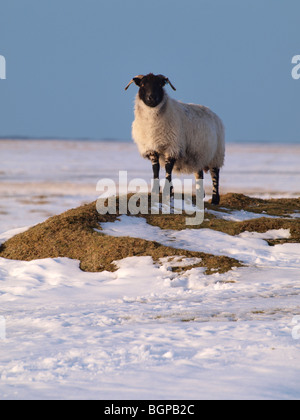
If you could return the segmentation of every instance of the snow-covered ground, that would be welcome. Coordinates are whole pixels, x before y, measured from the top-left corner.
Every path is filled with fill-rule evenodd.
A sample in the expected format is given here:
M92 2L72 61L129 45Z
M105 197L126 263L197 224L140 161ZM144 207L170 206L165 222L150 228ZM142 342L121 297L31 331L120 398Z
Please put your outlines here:
M0 232L37 223L50 216L97 199L96 185L100 179L109 178L118 183L119 171L128 171L128 181L140 177L148 181L152 175L151 164L140 157L133 143L77 141L0 141ZM274 197L300 197L300 145L244 144L228 144L225 165L221 177L221 193L233 192L265 198ZM209 200L211 191L211 183L209 173L205 178L205 189Z
M68 398L123 399L164 399L245 398L300 399L300 393L300 244L286 244L269 247L264 239L289 237L289 230L270 231L264 234L244 233L236 237L208 230L165 231L146 224L144 220L123 216L116 223L103 225L104 232L111 235L129 235L157 241L176 247L235 257L247 265L224 274L205 275L202 268L195 268L183 273L170 272L171 262L165 260L155 265L150 257L133 257L117 262L119 269L114 273L85 273L79 270L79 262L63 258L25 262L0 259L0 399ZM0 142L0 243L26 227L44 220L48 217L97 198L96 185L100 178L111 178L117 182L119 170L127 170L129 178L151 177L151 167L138 156L134 145L123 143L36 141ZM222 176L222 194L231 191L263 197L275 196L295 197L300 195L300 146L248 145L232 145L228 146L226 164ZM234 212L226 217L243 220L256 216L246 212ZM210 182L207 176L206 187L209 198Z

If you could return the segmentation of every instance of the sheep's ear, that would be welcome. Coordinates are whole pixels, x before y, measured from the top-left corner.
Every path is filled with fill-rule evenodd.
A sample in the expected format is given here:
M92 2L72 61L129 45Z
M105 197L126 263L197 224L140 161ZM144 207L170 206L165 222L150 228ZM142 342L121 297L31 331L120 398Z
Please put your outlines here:
M139 75L135 77L134 77L125 88L126 91L132 83L134 83L138 86L140 86L141 81L144 76L143 75Z
M168 83L175 92L176 90L176 89L173 85L168 78L162 75L157 75L163 80L164 84L167 84Z
M169 80L168 78L167 84L168 82L169 84L174 91L176 91L176 89L173 85Z
M166 83L168 83L175 92L176 90L176 89L167 77L166 79Z

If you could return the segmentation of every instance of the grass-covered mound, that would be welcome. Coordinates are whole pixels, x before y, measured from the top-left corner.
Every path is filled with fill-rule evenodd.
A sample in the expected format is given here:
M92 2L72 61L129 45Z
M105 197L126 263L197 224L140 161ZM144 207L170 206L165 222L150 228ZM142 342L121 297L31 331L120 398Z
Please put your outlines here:
M205 203L205 209L217 211L225 215L234 210L240 210L261 215L260 218L241 221L234 221L226 220L206 212L204 222L200 225L191 227L194 229L201 228L207 228L223 232L230 235L237 235L246 231L263 233L275 229L290 229L291 235L290 239L270 240L268 244L274 244L280 242L292 242L300 243L300 219L290 217L296 212L300 212L300 198L290 199L275 199L265 200L234 193L229 193L221 197L220 206L215 206L209 203ZM165 229L181 230L187 228L185 221L185 215L170 214L172 215L148 215L144 216L149 224ZM268 218L265 216L273 216L273 218Z
M28 261L38 259L64 257L79 260L81 269L85 271L95 272L104 270L113 271L117 269L113 262L131 256L151 256L156 262L165 257L176 257L201 258L201 262L193 266L201 266L206 268L206 273L225 272L242 264L234 259L224 256L217 256L163 246L157 242L128 237L113 237L96 232L94 228L101 229L99 223L115 221L118 215L100 215L96 209L95 202L53 217L21 234L15 236L2 245L0 249L0 257L10 259ZM222 211L226 209L240 209L258 213L262 213L262 218L237 222L221 219L209 213L205 213L205 221L197 228L208 228L221 231L234 236L244 231L266 232L270 229L290 228L291 238L283 241L300 242L300 226L299 219L282 218L300 209L300 199L263 200L247 197L240 194L227 194L221 198L220 208L206 203L206 208ZM185 214L156 215L136 216L146 218L147 222L165 229L186 229ZM270 219L263 217L267 214L279 216L278 218ZM175 264L173 270L177 269Z
M38 259L64 257L79 260L81 270L93 272L108 270L113 271L117 269L113 262L131 256L151 256L155 262L162 258L180 256L191 258L201 258L201 262L194 266L205 266L207 274L218 271L225 272L236 266L241 265L235 260L224 256L215 256L197 252L193 252L167 247L153 241L149 241L128 237L111 237L95 231L100 228L99 223L104 222L114 221L117 216L111 215L99 215L96 209L96 202L65 212L60 215L52 217L44 222L33 227L27 231L15 236L3 244L0 249L0 257L10 259L28 261Z

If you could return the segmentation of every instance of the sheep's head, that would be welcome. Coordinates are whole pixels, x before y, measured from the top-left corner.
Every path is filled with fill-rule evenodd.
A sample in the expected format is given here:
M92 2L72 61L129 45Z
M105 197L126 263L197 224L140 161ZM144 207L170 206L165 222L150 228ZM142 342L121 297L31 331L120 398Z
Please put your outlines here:
M126 87L125 90L127 90L130 85L134 82L139 88L139 98L148 106L153 108L159 105L162 101L164 97L164 87L168 82L174 91L176 89L171 83L168 78L162 75L155 75L151 73L145 76L141 75L137 76L132 79Z

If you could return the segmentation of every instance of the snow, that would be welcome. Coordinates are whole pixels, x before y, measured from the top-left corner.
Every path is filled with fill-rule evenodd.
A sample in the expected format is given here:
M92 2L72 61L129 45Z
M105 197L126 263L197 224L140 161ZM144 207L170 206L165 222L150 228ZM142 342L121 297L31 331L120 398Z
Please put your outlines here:
M151 165L139 156L136 146L131 143L110 142L37 140L19 141L0 140L0 232L41 222L48 217L97 199L99 195L96 190L97 182L104 178L110 178L118 184L119 171L128 171L128 181L138 178L143 178L148 182L151 178ZM275 197L300 197L300 172L299 168L300 152L300 145L268 144L229 144L227 145L226 160L221 176L221 193L234 192L264 198ZM205 188L207 200L210 199L211 189L210 175L205 175Z
M250 264L291 267L300 267L300 244L287 244L270 247L264 239L278 239L290 237L290 231L283 229L269 231L265 233L253 233L245 232L237 236L233 236L217 231L209 229L186 229L181 231L162 229L156 226L148 225L144 218L137 218L132 216L122 215L119 219L113 223L104 223L101 225L103 233L112 236L131 236L158 242L164 245L194 251L204 252L216 255L224 255L235 258L245 263Z
M271 218L277 218L276 216L272 216L265 214L249 212L244 210L231 210L224 208L222 208L223 212L209 209L206 210L206 212L224 220L233 221L238 221L236 222L247 220L257 219L262 217Z
M0 335L0 399L217 399L300 399L300 366L299 359L300 341L294 333L300 309L299 299L300 289L299 276L300 244L268 245L266 239L289 238L290 233L287 229L273 230L265 233L245 232L235 237L207 229L166 230L147 225L143 218L122 216L114 223L101 224L105 233L112 235L133 236L157 241L169 246L235 257L246 265L224 274L205 275L203 268L194 268L182 273L171 272L172 262L165 258L155 264L150 257L131 257L117 262L117 272L87 273L79 270L79 262L65 258L48 259L26 262L0 259L0 320L5 321L5 339ZM51 215L97 198L96 185L98 178L110 176L116 180L119 169L128 169L132 178L151 173L130 144L80 142L0 142L2 161L0 169L0 214L0 243ZM269 195L299 196L299 147L292 149L276 146L230 145L224 172L224 188L247 194L255 190L262 198ZM243 221L252 216L245 212L234 212L233 217ZM182 260L181 265L190 265L197 260ZM263 172L266 191L261 188ZM276 171L282 175L287 170L281 182ZM241 176L233 176L242 169Z
M298 213L294 213L289 215L291 216L289 217L294 218L300 218L300 214Z

